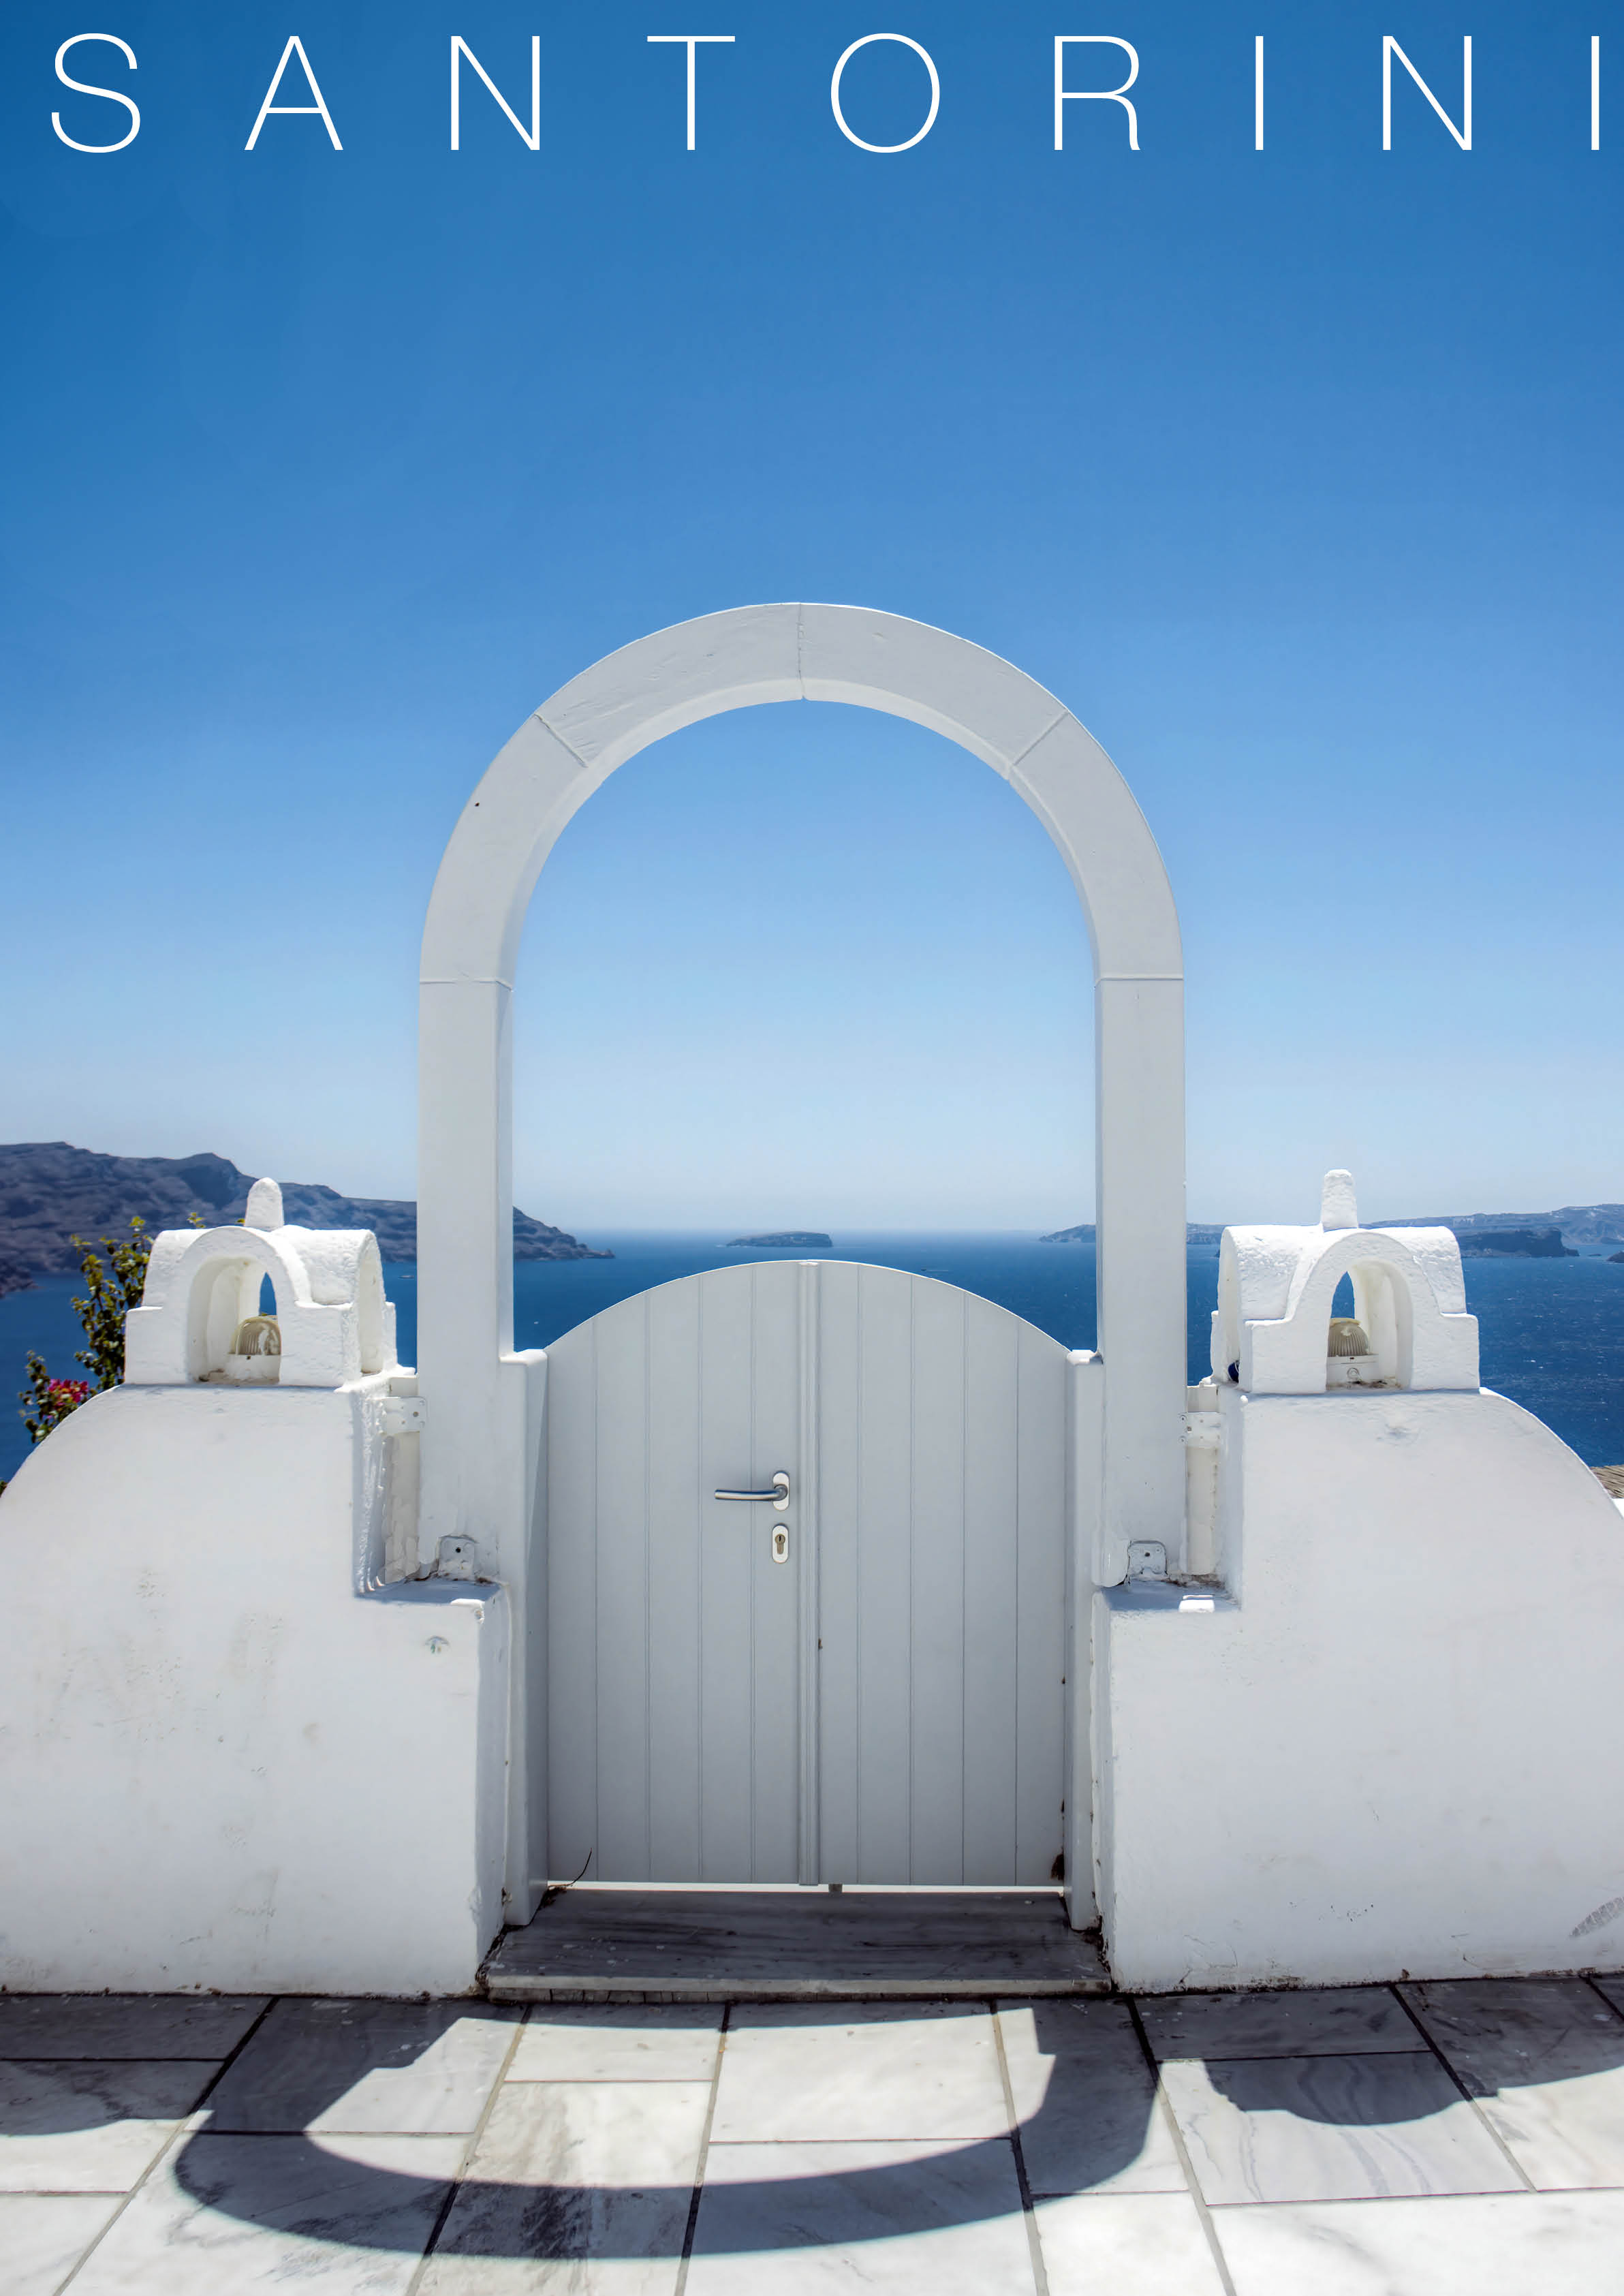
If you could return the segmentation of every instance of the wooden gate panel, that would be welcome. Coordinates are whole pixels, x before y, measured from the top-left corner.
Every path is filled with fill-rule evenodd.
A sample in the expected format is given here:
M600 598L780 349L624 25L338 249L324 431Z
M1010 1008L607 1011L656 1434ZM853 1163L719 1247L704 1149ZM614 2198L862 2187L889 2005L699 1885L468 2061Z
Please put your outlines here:
M596 1318L548 1352L546 1397L546 1605L547 1644L545 1696L547 1718L546 1876L568 1878L578 1874L596 1848L598 1669L595 1621L597 1611L597 1324Z
M826 1878L892 1883L1046 1882L1060 1847L1063 1709L1065 1355L1059 1344L990 1303L919 1275L833 1263L820 1268L819 1396L822 1872ZM1054 1456L1040 1471L1037 1456L1047 1443Z
M1021 1764L1018 1718L1021 1648L1019 1581L1021 1543L1019 1426L1023 1398L1020 1323L983 1300L966 1301L964 1384L966 1399L962 1505L966 1526L964 1589L965 1615L974 1624L964 1671L964 1880L978 1884L1023 1875L1018 1850L1017 1800Z
M865 1761L893 1759L905 1765L910 1780L906 1879L924 1881L963 1879L964 1857L966 1690L982 1656L982 1621L966 1620L964 1573L966 1558L965 1454L972 1433L965 1408L965 1295L946 1286L904 1275L898 1279L912 1306L908 1413L891 1433L882 1423L869 1428L871 1451L890 1437L909 1477L908 1507L898 1532L906 1529L910 1611L894 1620L872 1620L868 1637L872 1660L886 1664L880 1628L892 1648L907 1650L912 1688L905 1735L892 1751L880 1744L864 1748ZM887 1543L886 1525L865 1521L857 1532L865 1548ZM866 1296L890 1288L887 1271L874 1270L863 1282ZM869 1861L882 1849L869 1844Z
M695 1881L701 1876L701 1697L700 1670L704 1636L701 1386L703 1296L699 1288L673 1283L646 1294L648 1453L642 1464L645 1482L650 1742L647 1876L678 1881Z
M1018 1622L1016 1760L1015 1765L1016 1877L1026 1883L1049 1881L1062 1845L1056 1814L1063 1797L1069 1583L1065 1568L1069 1368L1065 1350L1034 1326L1019 1324L1018 1513L1015 1587ZM1087 1792L1087 1751L1081 1748L1083 1791Z
M614 1881L794 1881L1015 1884L1047 1882L1061 1840L1065 1592L1065 1355L1058 1344L993 1304L925 1277L842 1263L765 1262L688 1277L605 1311L548 1350L549 1874ZM766 1488L780 1469L791 1474L790 1509L716 1501L716 1487ZM775 1527L788 1531L789 1564L771 1558Z
M772 1509L714 1501L716 1487L765 1488L772 1473L785 1469L799 1499L799 1269L793 1263L768 1262L698 1276L701 1306L702 1578L701 1827L703 1878L792 1882L799 1878L799 1773L798 1569L771 1560ZM792 1544L800 1536L797 1505L788 1514Z

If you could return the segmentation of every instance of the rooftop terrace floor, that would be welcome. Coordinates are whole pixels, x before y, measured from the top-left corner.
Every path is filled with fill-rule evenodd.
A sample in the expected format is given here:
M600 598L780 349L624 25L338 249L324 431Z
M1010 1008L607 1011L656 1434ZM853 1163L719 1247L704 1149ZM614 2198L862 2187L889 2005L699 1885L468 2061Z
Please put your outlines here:
M557 2289L613 2296L777 2296L846 2287L997 2296L1616 2296L1624 2276L1624 1979L1452 1982L1214 1997L618 2004L0 1996L0 2288L6 2296L225 2296L261 2289L482 2296Z

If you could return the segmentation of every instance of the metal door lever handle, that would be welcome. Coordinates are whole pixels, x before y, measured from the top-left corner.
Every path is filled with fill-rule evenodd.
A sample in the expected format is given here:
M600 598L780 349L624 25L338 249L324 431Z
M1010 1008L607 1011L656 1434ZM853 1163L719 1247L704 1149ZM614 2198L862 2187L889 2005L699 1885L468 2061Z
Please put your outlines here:
M790 1477L787 1472L780 1471L772 1477L770 1488L758 1490L716 1489L714 1496L718 1501L768 1502L778 1511L786 1511L790 1504Z

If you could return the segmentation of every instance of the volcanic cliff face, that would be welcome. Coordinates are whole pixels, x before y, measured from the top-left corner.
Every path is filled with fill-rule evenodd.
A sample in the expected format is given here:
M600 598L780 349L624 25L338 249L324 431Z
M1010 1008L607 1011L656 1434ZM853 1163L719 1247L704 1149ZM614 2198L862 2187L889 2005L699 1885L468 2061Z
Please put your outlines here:
M209 1226L227 1225L242 1218L253 1177L223 1157L206 1152L178 1159L112 1156L60 1143L0 1144L0 1293L26 1287L33 1271L71 1270L79 1265L73 1234L94 1239L127 1234L131 1216L140 1216L151 1230L185 1226L194 1211ZM321 1184L283 1182L283 1197L288 1223L318 1229L371 1228L385 1260L414 1260L416 1256L416 1207L413 1202L347 1197ZM513 1217L515 1259L574 1259L612 1257L516 1210Z

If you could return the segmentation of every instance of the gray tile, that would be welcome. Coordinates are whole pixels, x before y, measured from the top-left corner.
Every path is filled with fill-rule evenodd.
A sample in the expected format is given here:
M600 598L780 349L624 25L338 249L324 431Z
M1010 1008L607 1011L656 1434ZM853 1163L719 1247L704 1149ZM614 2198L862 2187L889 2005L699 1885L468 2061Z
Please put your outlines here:
M911 2002L748 2008L734 2012L723 2054L713 2136L719 2143L974 2139L1006 2135L1009 2123L990 2014L985 2009Z
M555 2200L524 2221L515 2216L501 2219L500 2242L528 2243L528 2253L447 2252L441 2243L426 2263L414 2296L674 2296L681 2269L679 2252L643 2257L625 2252L636 2243L642 2221L627 2203L595 2207L578 2194L568 2204Z
M1163 1996L1142 1998L1136 2003L1149 2042L1156 2058L1225 2058L1400 2052L1423 2048L1424 2044L1390 1988L1373 1987Z
M791 2296L851 2287L928 2296L1033 2296L1035 2279L1011 2147L1003 2139L951 2150L928 2142L713 2144L709 2152L687 2284L691 2296Z
M1423 2024L1532 2184L1546 2190L1624 2185L1624 2018L1605 2005L1583 1980L1469 1980L1407 1988Z
M1614 2008L1624 2013L1624 1975L1595 1976L1589 1980Z
M713 2074L722 2018L720 2005L680 2005L652 2006L565 2006L537 2005L520 2040L506 2077L512 2080L709 2080Z
M1616 2296L1624 2278L1624 2193L1555 2195L1529 2194L1224 2210L1213 2218L1237 2296Z
M1113 2001L1039 2001L1000 2004L998 2013L1029 2184L1033 2194L1057 2194L1083 2192L1184 2193L1185 2178L1165 2113L1156 2100L1153 2079L1126 2005Z
M1091 2194L1039 2202L1036 2210L1049 2296L1225 2296L1224 2284L1193 2200L1183 2192L1177 2194Z
M710 2091L706 2083L647 2082L505 2084L486 2124L422 2281L420 2296L463 2296L463 2291L613 2288L616 2296L654 2296L675 2287Z
M155 2063L72 2060L41 2062L0 2061L0 2192L119 2193L132 2187L198 2098L217 2067L187 2060Z
M476 2124L500 2071L522 2011L464 2001L406 2002L285 1999L279 2002L210 2097L211 2126L217 2133L361 2132L416 2134L469 2133Z
M575 2189L692 2190L710 2092L705 2083L522 2083L504 2086L469 2163L466 2184L496 2187L549 2186Z
M1168 2062L1161 2076L1203 2196L1211 2204L1383 2197L1521 2190L1521 2181L1442 2067L1429 2054L1362 2055Z
M1624 2069L1615 2067L1603 2072L1570 2076L1562 2080L1508 2087L1480 2102L1480 2109L1533 2186L1547 2191L1624 2185Z
M460 2158L463 2142L457 2138L349 2136L321 2144L288 2136L221 2136L203 2133L178 2148L133 2198L72 2284L75 2296L250 2296L255 2290L319 2289L326 2296L405 2296Z
M536 2223L532 2254L507 2258L474 2252L447 2254L439 2246L424 2267L414 2296L674 2296L680 2270L679 2256L637 2257L621 2253L627 2218L623 2212L614 2215L605 2252L590 2251L569 2227L572 2222L586 2223L555 2210Z
M1562 2078L1565 2073L1591 2071L1624 2060L1624 2016L1609 2007L1584 1980L1472 1980L1407 1985L1400 1989L1439 2051L1468 2083L1497 2087L1507 2077Z
M192 1996L18 1995L0 1995L0 2058L157 2059L173 2057L220 2060L229 2054L267 2005L266 1997Z
M0 2194L0 2285L6 2296L52 2296L119 2205L118 2196Z

